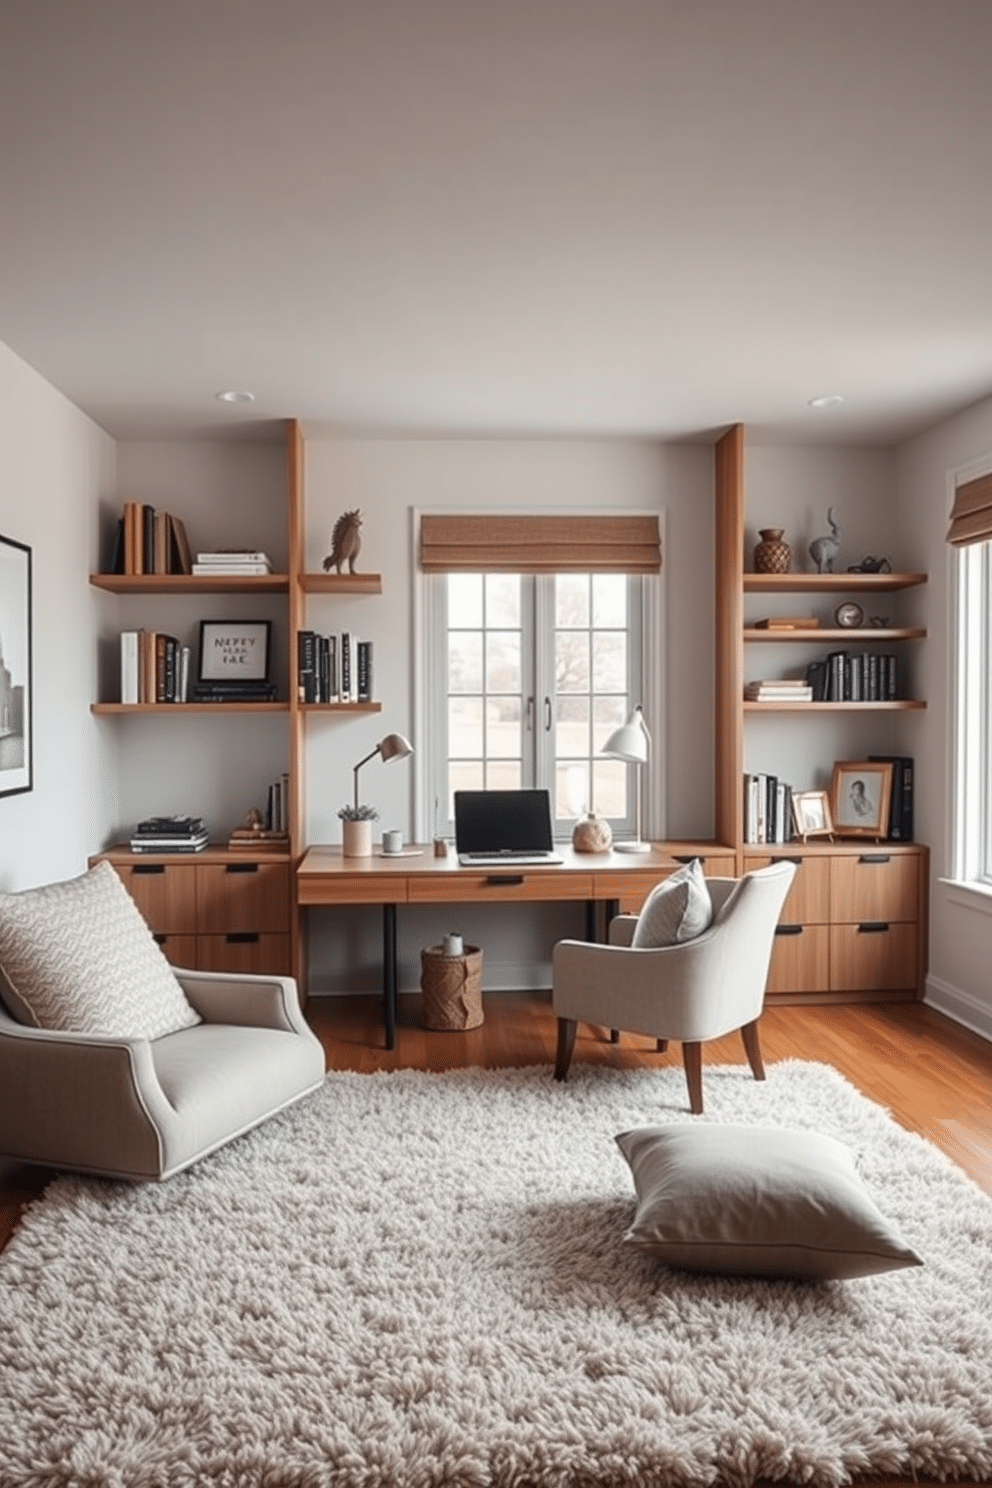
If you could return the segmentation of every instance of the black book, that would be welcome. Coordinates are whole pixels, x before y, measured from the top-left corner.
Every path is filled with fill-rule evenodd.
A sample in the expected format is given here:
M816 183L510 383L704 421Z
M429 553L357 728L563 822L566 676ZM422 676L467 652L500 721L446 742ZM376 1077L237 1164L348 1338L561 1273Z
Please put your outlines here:
M317 700L322 703L327 703L331 700L330 683L330 657L329 638L325 635L317 637L318 647L318 677Z
M373 695L373 673L372 662L373 658L372 641L359 640L357 644L357 698L359 702L371 702Z
M893 775L890 808L889 825L887 835L890 840L912 842L914 835L914 782L915 766L913 757L882 755L868 755L869 760L893 764Z
M300 630L297 637L298 663L298 701L306 703L311 703L317 700L316 646L317 640L315 632L308 630Z
M108 572L114 574L122 574L126 572L125 561L125 549L124 520L122 516L117 522L110 565Z
M146 503L141 507L142 525L142 572L149 574L154 573L154 535L155 509L150 505Z
M806 682L812 687L812 702L825 701L827 688L827 669L825 660L818 660L810 663L807 667L805 676Z

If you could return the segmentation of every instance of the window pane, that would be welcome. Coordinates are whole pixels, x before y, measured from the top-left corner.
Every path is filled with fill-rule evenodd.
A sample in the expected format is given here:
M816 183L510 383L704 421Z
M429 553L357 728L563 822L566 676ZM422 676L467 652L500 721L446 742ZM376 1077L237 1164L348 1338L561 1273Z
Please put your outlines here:
M623 762L594 758L593 763L593 786L592 807L598 815L613 818L625 818L628 812L627 789L627 768Z
M482 576L477 574L451 574L447 576L448 594L448 615L460 625L467 627L481 627L483 620L483 593Z
M592 576L593 605L592 622L594 626L626 629L628 621L627 606L627 576L614 574L598 574Z
M486 612L486 624L490 627L503 627L518 628L521 623L521 580L519 575L509 574L490 574L485 576ZM461 618L454 612L457 619L462 623Z
M555 601L556 625L560 627L576 627L587 628L589 624L589 575L570 574L557 576L555 587Z
M450 761L448 771L449 790L448 816L453 819L454 811L454 794L455 790L484 788L483 767L481 762Z
M629 711L626 695L600 695L593 698L593 752L599 753L610 734L624 723Z
M477 697L456 697L449 698L448 719L449 755L466 758L483 758L482 699Z
M555 660L556 690L560 693L579 693L588 692L590 679L589 656L589 636L587 631L560 631L556 632L555 645L556 649Z
M557 705L556 751L559 759L577 756L587 760L590 750L590 708L588 695L558 697Z
M522 737L521 726L522 712L520 696L512 697L488 697L486 704L486 752L489 757L519 759L522 751Z
M481 692L483 684L482 669L482 638L480 632L460 631L450 631L448 639L448 686L450 692Z
M491 692L521 692L521 640L519 632L496 631L486 633L486 691Z
M555 792L555 817L560 818L577 818L589 809L588 778L588 767L586 763L567 763L559 761L556 767Z
M593 632L592 642L593 662L593 689L597 692L624 693L627 685L627 639L625 631Z
M488 763L486 769L486 789L517 789L521 787L521 770L519 762L501 761Z

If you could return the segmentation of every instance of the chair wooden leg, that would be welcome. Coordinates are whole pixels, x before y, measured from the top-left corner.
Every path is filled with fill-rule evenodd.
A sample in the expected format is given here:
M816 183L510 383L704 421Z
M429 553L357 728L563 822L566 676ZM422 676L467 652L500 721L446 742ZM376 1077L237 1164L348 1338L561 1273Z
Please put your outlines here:
M618 1029L612 1028L610 1030L610 1042L614 1044L620 1043L619 1042L620 1033Z
M663 1053L667 1051L669 1041L666 1039L658 1038L656 1041L656 1052Z
M557 1054L555 1070L555 1079L559 1081L565 1081L570 1063L576 1035L577 1025L577 1020L558 1017L558 1029Z
M682 1042L683 1060L689 1094L690 1111L694 1114L701 1114L703 1110L702 1077L702 1046L700 1042Z
M748 1060L755 1080L761 1081L766 1078L760 1045L758 1020L754 1020L741 1028L741 1034Z

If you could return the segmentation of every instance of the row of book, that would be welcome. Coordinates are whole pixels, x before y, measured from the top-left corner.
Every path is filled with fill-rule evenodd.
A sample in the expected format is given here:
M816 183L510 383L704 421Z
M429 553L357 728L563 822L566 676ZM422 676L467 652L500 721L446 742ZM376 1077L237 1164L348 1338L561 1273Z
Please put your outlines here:
M123 704L156 703L182 703L187 701L189 692L190 648L182 645L174 636L148 629L121 632L120 638L120 697Z
M793 833L792 810L792 787L773 774L747 772L744 776L744 814L743 835L745 843L785 843L791 840Z
M183 521L167 511L155 508L147 503L125 502L117 527L110 572L121 574L190 574L193 570L193 558Z
M846 650L830 652L825 658L813 662L807 667L806 680L812 690L812 700L853 702L868 701L894 701L897 697L897 659L894 654L868 653L849 654Z
M283 773L280 777L269 785L268 789L265 816L265 827L270 832L289 833L289 773Z
M130 840L131 850L137 853L184 852L200 852L208 843L208 834L202 818L187 816L150 817L138 823Z
M350 633L323 635L311 630L301 630L297 635L298 685L298 699L304 703L371 702L373 697L373 642L358 640Z
M889 818L886 835L889 840L912 841L914 836L914 780L915 770L913 757L886 755L868 755L870 761L893 764L893 773L890 798Z

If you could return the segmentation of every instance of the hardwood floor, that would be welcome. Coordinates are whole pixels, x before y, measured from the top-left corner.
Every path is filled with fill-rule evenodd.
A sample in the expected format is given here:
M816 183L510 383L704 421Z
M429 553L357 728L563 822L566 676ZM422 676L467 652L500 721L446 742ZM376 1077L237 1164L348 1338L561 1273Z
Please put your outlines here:
M765 1064L787 1058L811 1059L833 1065L868 1097L885 1106L901 1124L934 1142L992 1197L992 1044L918 1003L856 1006L769 1007L761 1020L760 1033ZM324 1045L328 1068L367 1072L408 1067L438 1070L472 1065L496 1067L555 1062L556 1025L547 993L498 993L485 997L485 1023L465 1033L425 1031L419 1024L419 997L401 996L395 1050L382 1049L382 1023L378 999L368 997L312 998L306 1015ZM609 1031L580 1024L573 1059L623 1067L680 1061L678 1045L659 1056L652 1040L623 1035L618 1043L610 1042ZM0 1248L6 1243L24 1206L43 1189L48 1173L23 1166L0 1172ZM704 1087L706 1064L747 1062L742 1042L736 1035L704 1045ZM904 1488L905 1479L861 1478L856 1488Z

